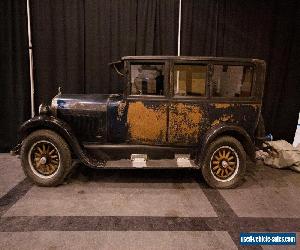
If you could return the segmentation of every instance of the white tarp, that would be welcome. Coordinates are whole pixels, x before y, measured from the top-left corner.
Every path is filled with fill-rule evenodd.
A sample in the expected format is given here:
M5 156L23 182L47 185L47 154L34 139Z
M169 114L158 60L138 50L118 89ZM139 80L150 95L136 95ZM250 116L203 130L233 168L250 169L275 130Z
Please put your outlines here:
M266 165L268 165L277 168L290 168L298 172L300 172L300 145L296 146L298 147L293 147L291 144L284 140L279 140L277 141L273 141L265 142L264 145L264 150L261 150L256 153L257 159L262 159Z

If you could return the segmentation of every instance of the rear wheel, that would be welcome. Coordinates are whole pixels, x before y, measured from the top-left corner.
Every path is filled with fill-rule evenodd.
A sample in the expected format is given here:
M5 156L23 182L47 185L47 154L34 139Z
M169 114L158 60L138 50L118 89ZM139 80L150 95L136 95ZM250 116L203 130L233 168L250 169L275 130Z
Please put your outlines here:
M21 154L21 160L23 169L25 173L32 181L38 185L43 186L56 186L62 183L65 177L69 173L72 164L71 153L67 144L61 136L50 130L38 130L29 135L22 143Z
M240 142L234 138L229 136L225 136L217 139L209 145L206 154L202 168L202 174L208 185L214 188L232 188L237 186L241 181L245 173L246 167L246 154L244 149Z

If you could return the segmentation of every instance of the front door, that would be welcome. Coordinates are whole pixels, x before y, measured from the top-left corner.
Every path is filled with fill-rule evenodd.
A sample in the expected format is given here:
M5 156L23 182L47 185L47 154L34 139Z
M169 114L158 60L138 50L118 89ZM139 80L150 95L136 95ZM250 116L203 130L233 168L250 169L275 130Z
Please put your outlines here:
M170 103L169 112L168 139L170 144L177 145L194 145L198 143L200 135L206 125L207 115L207 89L206 85L207 79L207 64L187 63L175 63L172 71L173 77L173 96Z
M127 99L128 104L127 123L128 133L127 138L129 143L134 144L140 144L159 145L167 143L167 130L168 110L167 87L168 76L166 68L166 63L162 61L158 62L146 62L140 61L138 62L131 62L129 66L130 70L129 84L130 88Z

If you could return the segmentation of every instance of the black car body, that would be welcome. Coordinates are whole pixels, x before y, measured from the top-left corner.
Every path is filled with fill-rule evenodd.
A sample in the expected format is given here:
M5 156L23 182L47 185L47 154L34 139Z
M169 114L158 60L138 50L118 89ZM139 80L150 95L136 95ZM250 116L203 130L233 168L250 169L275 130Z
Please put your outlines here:
M134 154L140 154L147 155L147 159L154 159L173 158L178 154L188 154L190 159L197 163L193 167L203 169L212 143L218 139L225 137L233 138L237 141L250 158L254 159L255 145L255 138L257 134L257 127L261 119L261 110L265 73L265 62L257 59L247 59L204 57L146 56L132 56L124 58L119 62L113 64L117 71L124 76L124 94L59 94L54 97L50 105L41 105L39 115L25 122L20 128L20 143L23 147L27 137L34 132L41 130L50 130L62 138L72 154L72 158L78 158L86 165L92 167L107 167L105 161L129 158ZM224 151L217 152L216 159L225 157L233 147L221 143ZM237 182L225 185L223 180L220 186L211 183L205 178L211 186L220 187L230 187ZM234 150L232 157L240 162L238 150ZM36 159L26 156L25 166L32 158L31 169ZM227 163L228 169L221 169L218 174L229 172L230 167ZM55 141L46 146L55 148ZM35 181L43 186L47 184ZM40 159L42 154L37 151L39 155ZM43 166L43 160L39 166Z

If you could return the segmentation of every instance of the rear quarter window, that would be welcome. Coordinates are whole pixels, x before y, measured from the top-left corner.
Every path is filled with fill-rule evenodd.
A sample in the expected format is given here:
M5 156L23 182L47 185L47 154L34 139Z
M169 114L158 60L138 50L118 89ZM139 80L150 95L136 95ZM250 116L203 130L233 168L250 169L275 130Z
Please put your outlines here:
M253 78L254 70L253 66L243 65L213 65L212 84L212 97L250 97L251 95L253 83Z

